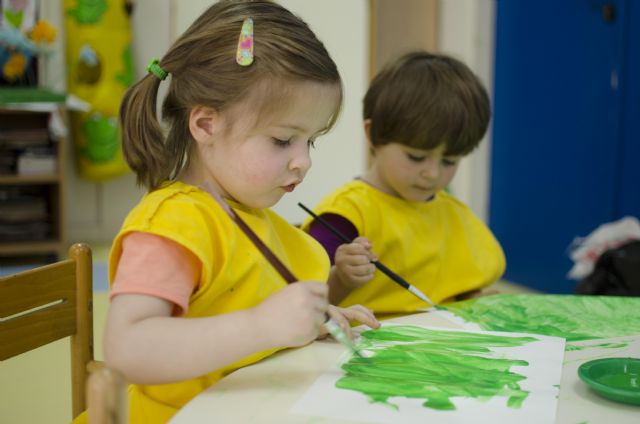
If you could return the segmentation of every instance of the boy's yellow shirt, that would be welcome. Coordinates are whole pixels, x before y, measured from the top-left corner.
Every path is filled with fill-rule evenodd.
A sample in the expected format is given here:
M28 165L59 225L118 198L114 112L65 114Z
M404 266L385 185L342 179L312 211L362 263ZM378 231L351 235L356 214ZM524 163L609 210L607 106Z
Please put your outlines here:
M284 280L211 196L199 188L178 182L174 182L144 196L127 217L113 244L109 264L110 282L114 277L122 250L122 238L131 231L143 231L168 238L190 250L202 263L199 284L191 296L185 319L223 314L254 307L286 285ZM312 237L291 225L269 209L250 209L230 202L236 212L299 280L327 281L330 265L326 252ZM254 363L278 350L272 349L251 355L223 368L191 380L165 385L130 385L129 390L130 423L152 423L165 422L192 398L226 375L241 367ZM221 339L221 345L229 342ZM183 346L187 350L195 347Z
M396 273L418 288L436 303L445 302L459 294L488 286L500 278L505 269L505 257L501 247L489 229L471 211L468 207L444 191L438 192L433 200L422 202L411 202L384 193L360 180L353 180L324 198L313 210L318 215L327 213L338 214L349 220L356 228L359 235L369 239L379 260ZM382 272L376 270L373 280L353 291L341 302L340 306L361 304L371 309L377 314L393 314L413 312L428 305L394 282ZM308 218L303 225L303 230L308 231L312 218Z

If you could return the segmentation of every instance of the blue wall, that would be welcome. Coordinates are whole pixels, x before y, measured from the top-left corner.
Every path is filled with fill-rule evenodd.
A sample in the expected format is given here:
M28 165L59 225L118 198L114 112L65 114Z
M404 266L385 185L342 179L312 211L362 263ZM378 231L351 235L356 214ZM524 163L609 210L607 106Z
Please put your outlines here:
M576 284L564 277L572 265L566 250L574 237L586 235L599 225L629 214L640 216L640 166L633 165L640 160L639 130L640 112L639 68L638 2L626 0L609 1L615 8L615 19L608 23L603 17L601 8L606 2L597 0L529 1L497 0L495 85L490 212L490 225L505 249L507 257L507 279L550 293L570 293Z

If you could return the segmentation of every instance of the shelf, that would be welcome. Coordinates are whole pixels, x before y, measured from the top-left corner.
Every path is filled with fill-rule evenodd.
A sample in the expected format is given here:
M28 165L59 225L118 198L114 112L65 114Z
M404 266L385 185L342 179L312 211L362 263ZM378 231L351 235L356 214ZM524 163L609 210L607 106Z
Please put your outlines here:
M56 184L60 182L60 176L57 174L47 174L43 175L0 175L0 184L9 185L17 185L40 184Z
M66 123L66 111L63 103L56 103L65 99L47 91L30 90L8 90L0 89L0 129L3 133L3 143L14 142L6 145L5 150L17 160L9 169L5 168L0 176L0 192L3 197L1 209L3 218L0 237L0 257L4 260L22 260L26 257L46 255L60 255L65 247L64 220L64 156L65 142L64 138L54 138L49 127L52 111L7 110L4 102L15 101L15 105L31 107L38 101L51 105L61 112L61 117ZM38 145L46 149L48 162L23 164L27 168L21 169L18 160L33 140L29 136L37 138ZM32 171L34 173L10 173L18 170ZM25 143L23 148L20 143L22 130ZM56 163L52 166L52 158Z
M31 103L35 102L40 103L65 103L67 95L66 94L46 89L29 87L4 87L0 89L0 106L5 105Z
M32 254L53 253L57 253L61 251L63 247L61 242L57 240L46 240L38 241L28 240L30 241L12 242L4 242L0 244L0 255L15 255Z

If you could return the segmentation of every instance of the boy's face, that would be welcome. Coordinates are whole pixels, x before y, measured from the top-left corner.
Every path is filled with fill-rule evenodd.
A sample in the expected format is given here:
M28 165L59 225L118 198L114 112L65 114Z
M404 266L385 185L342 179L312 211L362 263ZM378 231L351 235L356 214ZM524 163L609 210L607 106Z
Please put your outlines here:
M374 147L374 161L365 178L379 189L388 194L410 201L426 201L432 198L434 194L443 189L451 182L457 170L461 156L444 156L445 145L442 145L430 151L413 148L397 143L391 143L386 145Z
M288 98L287 106L272 114L269 119L247 126L246 122L251 122L251 105L246 105L246 114L229 122L223 115L220 123L201 146L200 154L205 170L205 179L217 189L223 196L253 208L263 208L270 207L277 203L285 193L293 191L303 180L311 165L310 149L319 133L326 129L327 125L339 102L339 87L331 85L307 82L296 84Z

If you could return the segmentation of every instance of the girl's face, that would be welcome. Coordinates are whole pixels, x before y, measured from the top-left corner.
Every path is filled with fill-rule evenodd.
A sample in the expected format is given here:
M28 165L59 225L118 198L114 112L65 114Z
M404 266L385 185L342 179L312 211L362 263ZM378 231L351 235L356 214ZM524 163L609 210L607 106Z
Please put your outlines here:
M401 144L392 143L374 148L374 161L365 178L368 182L387 194L410 201L425 201L431 199L435 193L445 188L452 180L456 172L461 158L454 156L444 156L444 145L428 151L409 147Z
M233 113L215 114L211 121L204 121L203 127L210 128L206 137L198 142L198 160L193 162L201 167L203 172L198 172L200 183L206 181L213 185L224 197L253 208L266 208L275 205L285 193L293 191L303 180L311 165L310 151L317 137L327 126L338 105L339 99L339 87L335 85L307 82L295 83L288 91L285 104L272 105L275 111L267 111L268 118L258 120L251 108L252 104L250 100L238 106ZM231 123L230 115L234 117Z

